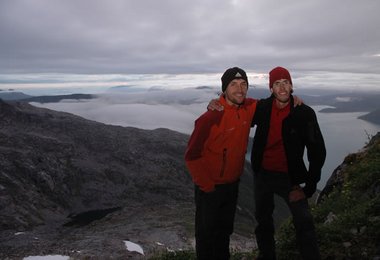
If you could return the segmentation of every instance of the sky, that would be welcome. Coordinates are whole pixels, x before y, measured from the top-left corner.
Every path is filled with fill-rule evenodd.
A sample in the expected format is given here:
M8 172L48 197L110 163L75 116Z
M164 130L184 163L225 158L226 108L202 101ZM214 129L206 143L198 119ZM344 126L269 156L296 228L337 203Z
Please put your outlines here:
M298 0L196 0L192 1L174 0L109 0L0 0L0 89L34 88L45 86L60 88L65 86L91 88L95 89L116 84L129 84L156 85L176 84L180 87L187 84L190 74L193 86L205 84L219 84L221 74L229 67L238 66L246 70L255 84L266 84L259 80L275 66L283 66L289 69L300 86L341 87L349 89L380 89L380 31L377 27L380 23L380 1L376 0Z

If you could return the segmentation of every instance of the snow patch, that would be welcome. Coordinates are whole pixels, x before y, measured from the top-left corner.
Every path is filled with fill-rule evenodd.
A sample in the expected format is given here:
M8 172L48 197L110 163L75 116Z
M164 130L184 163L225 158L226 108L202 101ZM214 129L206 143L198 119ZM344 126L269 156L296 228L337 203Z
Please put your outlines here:
M144 255L144 254L143 250L141 246L135 243L128 241L124 241L125 244L128 251L133 252L137 252L143 255Z

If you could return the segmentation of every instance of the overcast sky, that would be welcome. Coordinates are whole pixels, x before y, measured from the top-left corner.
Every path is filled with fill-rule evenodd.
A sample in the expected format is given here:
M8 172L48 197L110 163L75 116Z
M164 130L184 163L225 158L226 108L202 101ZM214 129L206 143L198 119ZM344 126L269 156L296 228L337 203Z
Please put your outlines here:
M228 67L239 66L252 73L266 73L278 64L302 75L322 75L326 72L339 73L349 73L344 77L363 78L378 82L380 71L380 0L282 0L196 0L190 1L170 0L0 0L0 72L3 76L0 80L3 84L5 75L31 73L108 74L152 74L221 73Z

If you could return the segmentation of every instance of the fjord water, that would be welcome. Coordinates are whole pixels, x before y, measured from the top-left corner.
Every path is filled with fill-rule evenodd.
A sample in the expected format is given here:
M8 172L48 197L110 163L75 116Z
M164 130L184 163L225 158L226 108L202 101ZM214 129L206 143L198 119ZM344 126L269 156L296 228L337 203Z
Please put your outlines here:
M357 118L358 117L366 113L359 112L349 113L322 113L317 112L326 106L313 106L313 108L316 112L320 127L324 137L327 151L327 156L325 164L322 170L321 180L318 185L318 188L322 189L334 170L343 160L348 154L357 152L364 147L369 140L370 137L380 131L380 125L373 124Z

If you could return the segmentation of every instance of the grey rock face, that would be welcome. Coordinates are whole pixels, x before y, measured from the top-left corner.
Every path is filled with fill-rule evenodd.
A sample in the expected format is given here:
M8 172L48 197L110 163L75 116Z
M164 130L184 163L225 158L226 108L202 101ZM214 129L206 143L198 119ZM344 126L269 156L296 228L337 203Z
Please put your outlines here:
M129 127L112 126L87 120L71 114L35 107L21 102L8 103L0 101L0 258L47 254L66 254L78 259L96 257L100 259L130 257L139 259L138 253L126 252L123 240L129 240L141 244L149 254L168 248L175 250L192 247L194 206L193 201L193 186L183 159L188 136L167 129L145 130ZM251 221L252 212L242 215L245 223ZM252 210L244 208L244 213Z

